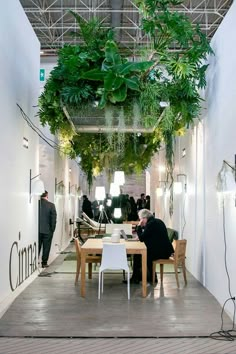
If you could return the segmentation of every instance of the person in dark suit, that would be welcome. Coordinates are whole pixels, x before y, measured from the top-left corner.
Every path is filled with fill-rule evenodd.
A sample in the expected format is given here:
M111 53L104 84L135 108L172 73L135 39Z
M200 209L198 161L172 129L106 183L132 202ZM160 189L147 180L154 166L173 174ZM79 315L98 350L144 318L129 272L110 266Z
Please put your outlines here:
M148 195L146 195L146 200L145 209L151 210L150 209L150 196Z
M145 194L143 192L140 196L140 197L137 201L137 210L139 211L145 208L146 204Z
M152 261L159 259L168 259L174 251L173 247L168 237L167 229L163 221L154 217L149 209L141 209L138 214L140 221L137 227L137 234L140 241L145 243L147 250L147 280L151 283L152 275ZM131 282L138 283L141 279L141 257L138 255L134 255L133 272ZM157 283L157 276L156 281Z
M91 202L88 198L87 195L83 195L83 199L82 210L88 217L92 219L93 217L92 206Z
M54 204L48 201L48 192L46 191L41 195L41 199L39 203L39 243L38 247L39 255L42 248L42 266L43 268L48 267L48 264L47 264L49 256L52 240L56 225L57 215L56 211L55 206Z

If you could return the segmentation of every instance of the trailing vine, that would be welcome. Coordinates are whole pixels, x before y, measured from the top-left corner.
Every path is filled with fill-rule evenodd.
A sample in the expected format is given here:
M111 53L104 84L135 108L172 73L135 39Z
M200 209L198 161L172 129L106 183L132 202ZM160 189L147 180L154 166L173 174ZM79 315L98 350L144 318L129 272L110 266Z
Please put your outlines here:
M183 2L179 0L136 0L142 20L142 30L149 36L151 51L146 49L146 61L131 62L124 57L118 43L114 40L112 31L102 29L98 20L94 19L87 22L78 14L70 12L76 19L79 30L73 33L73 37L82 39L82 43L66 45L58 51L58 65L52 70L44 90L39 99L39 115L42 125L49 124L52 133L59 135L61 145L65 153L71 157L80 156L80 164L91 185L93 177L105 170L110 173L117 168L123 169L127 173L143 171L149 164L152 156L164 142L166 149L166 159L168 175L171 184L173 180L174 158L174 137L178 134L183 134L185 130L199 114L201 99L198 90L206 85L205 74L207 67L204 63L207 55L212 52L206 37L200 30L198 26L193 25L186 15L173 11L172 7ZM78 133L74 131L70 122L70 117L79 117L89 122L99 109L104 119L106 126L112 129L114 122L118 120L116 132L95 134L87 133ZM153 128L152 133L124 133L124 128L131 125L135 131L141 125L146 128ZM141 48L140 55L144 52L146 48ZM166 108L161 107L164 101Z

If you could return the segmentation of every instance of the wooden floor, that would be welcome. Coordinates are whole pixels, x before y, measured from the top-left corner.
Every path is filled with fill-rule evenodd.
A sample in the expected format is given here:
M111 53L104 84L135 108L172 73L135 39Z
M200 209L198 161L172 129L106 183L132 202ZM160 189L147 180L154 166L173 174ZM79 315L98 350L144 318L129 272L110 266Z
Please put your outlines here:
M95 273L92 280L87 280L87 298L81 298L79 286L74 286L74 274L64 274L54 273L65 257L61 254L53 265L48 268L46 276L39 277L19 296L0 320L0 336L19 337L57 337L66 338L70 337L101 338L108 337L112 338L135 337L145 338L176 337L207 337L211 332L218 331L221 325L220 313L221 308L213 296L198 282L188 273L188 285L185 287L180 273L181 287L177 290L174 274L168 274L164 276L164 285L162 289L159 284L154 288L148 285L148 297L144 299L141 295L141 285L131 285L131 300L127 301L126 285L122 283L122 274L108 274L104 280L104 294L101 300L97 300L97 293L98 279ZM230 329L232 325L230 319L226 316L224 321L225 329Z

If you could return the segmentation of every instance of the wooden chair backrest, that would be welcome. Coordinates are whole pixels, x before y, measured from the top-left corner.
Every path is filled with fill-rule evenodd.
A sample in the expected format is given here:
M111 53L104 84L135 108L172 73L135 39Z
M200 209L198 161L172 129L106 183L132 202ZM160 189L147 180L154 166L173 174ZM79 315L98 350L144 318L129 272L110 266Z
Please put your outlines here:
M183 239L185 240L176 240L175 243L175 251L174 258L176 263L179 264L183 262L185 262L186 250L186 248L187 240Z

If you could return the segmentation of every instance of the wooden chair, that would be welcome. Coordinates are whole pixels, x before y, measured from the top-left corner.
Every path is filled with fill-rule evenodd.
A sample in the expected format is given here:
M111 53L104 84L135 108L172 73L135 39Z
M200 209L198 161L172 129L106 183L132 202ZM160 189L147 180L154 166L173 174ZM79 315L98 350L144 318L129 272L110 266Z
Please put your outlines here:
M162 259L154 260L153 263L152 278L153 283L154 285L155 281L156 264L160 264L160 274L161 284L163 284L163 280L164 264L173 264L174 267L176 280L178 288L179 288L178 270L178 266L181 266L182 268L185 285L187 284L185 261L186 248L187 240L175 240L175 252L173 256L168 259Z
M78 239L76 237L74 240L76 251L77 261L76 274L75 281L75 285L77 284L79 276L81 264L81 247ZM88 277L90 279L92 279L92 264L95 263L101 263L101 256L92 255L88 255L86 258L86 263L88 263L88 272L89 270Z

